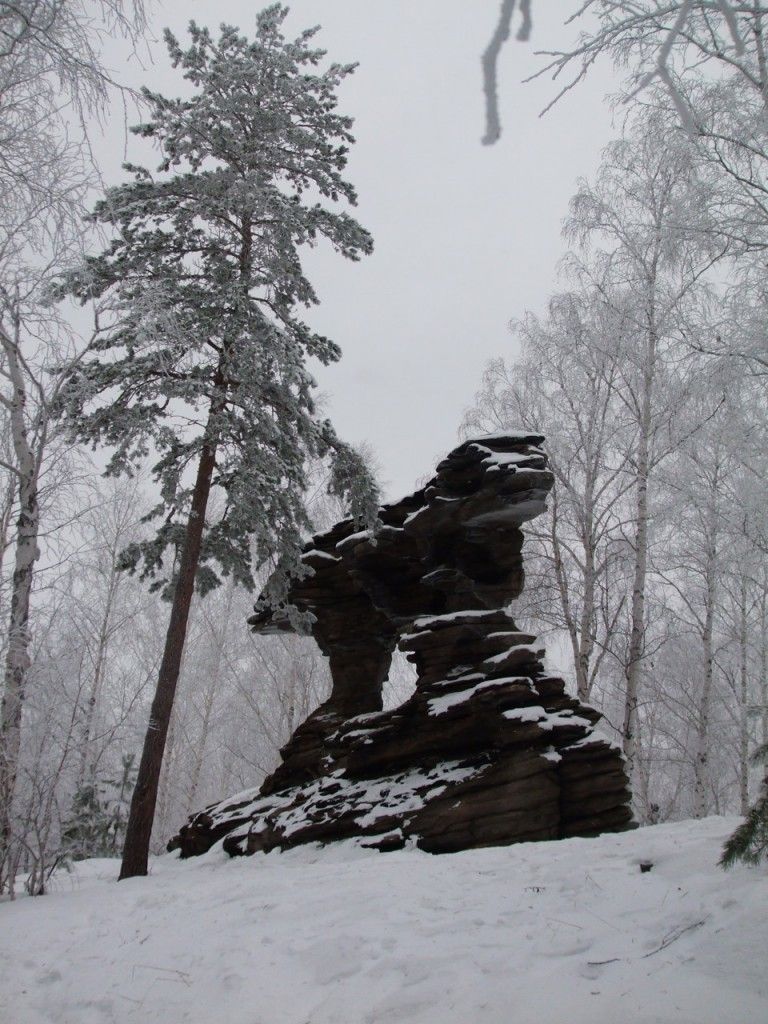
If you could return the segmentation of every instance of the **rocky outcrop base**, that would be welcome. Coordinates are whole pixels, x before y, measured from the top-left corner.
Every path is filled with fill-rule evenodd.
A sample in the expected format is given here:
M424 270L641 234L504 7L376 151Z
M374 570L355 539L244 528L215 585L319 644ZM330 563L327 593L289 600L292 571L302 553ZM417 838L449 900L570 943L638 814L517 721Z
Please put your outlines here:
M314 637L330 661L334 685L331 697L300 726L282 752L282 763L260 788L211 806L191 818L169 845L187 856L199 855L221 838L228 853L238 855L352 838L383 851L414 843L426 851L441 853L516 842L592 835L631 828L630 796L621 753L595 732L600 713L567 695L562 681L545 673L536 637L520 632L505 606L523 590L521 523L540 513L552 481L538 436L520 432L467 441L444 459L426 487L396 504L382 507L377 531L359 531L349 520L314 538L303 554L311 573L294 582L290 597L299 611L312 613ZM417 667L414 696L393 711L381 711L381 691L395 643ZM291 631L295 617L260 603L251 622L257 632Z

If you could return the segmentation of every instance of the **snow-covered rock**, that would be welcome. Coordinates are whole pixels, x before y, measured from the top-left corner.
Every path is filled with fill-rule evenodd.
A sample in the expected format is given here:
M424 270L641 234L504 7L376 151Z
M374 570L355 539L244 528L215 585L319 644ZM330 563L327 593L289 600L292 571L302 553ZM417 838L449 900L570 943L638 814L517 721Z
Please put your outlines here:
M329 658L334 683L331 698L302 724L282 751L282 762L256 795L248 793L197 812L171 842L187 856L200 854L225 835L225 850L239 855L360 836L383 849L396 849L412 841L429 852L450 852L489 845L617 831L632 824L627 783L620 754L594 731L600 714L566 695L563 681L545 674L542 646L518 629L505 607L523 588L521 523L542 511L552 481L538 435L515 432L464 442L439 463L435 476L422 490L380 510L381 528L361 531L349 520L314 538L303 556L314 572L293 581L289 599L313 621L312 634ZM418 673L415 694L400 707L382 713L381 692L395 643L415 663ZM259 608L251 623L258 632L293 628L285 609Z

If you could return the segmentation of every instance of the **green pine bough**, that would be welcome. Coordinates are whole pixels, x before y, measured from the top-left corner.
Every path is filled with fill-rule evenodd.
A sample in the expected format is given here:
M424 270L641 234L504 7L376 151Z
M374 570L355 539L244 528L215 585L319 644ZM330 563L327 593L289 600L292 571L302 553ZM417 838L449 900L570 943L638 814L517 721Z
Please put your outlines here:
M739 861L749 864L757 864L764 859L768 859L768 773L765 774L757 800L750 809L744 821L727 840L719 864L727 869ZM753 755L754 763L768 763L768 743L760 745Z

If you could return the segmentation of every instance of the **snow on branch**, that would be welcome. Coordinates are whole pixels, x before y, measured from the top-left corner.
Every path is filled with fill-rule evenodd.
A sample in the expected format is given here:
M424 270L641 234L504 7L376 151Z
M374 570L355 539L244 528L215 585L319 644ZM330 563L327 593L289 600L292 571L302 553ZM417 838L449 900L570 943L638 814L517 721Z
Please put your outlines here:
M659 78L665 85L676 108L681 121L687 131L694 132L696 126L689 107L672 79L668 64L669 57L675 44L683 35L695 6L694 0L683 0L674 23L660 49L655 67L643 76L635 90L626 97L624 102L629 102L648 86L655 78ZM714 7L720 11L726 23L734 45L735 52L740 56L744 51L744 43L740 33L736 17L729 0L714 0Z
M571 24L591 11L596 13L598 28L582 33L576 46L568 51L547 50L537 51L551 60L525 81L530 81L550 72L554 80L574 64L579 65L571 78L545 107L542 114L549 110L583 79L601 54L610 53L621 63L625 61L629 52L644 50L648 40L659 32L663 34L653 67L641 76L635 89L624 100L629 102L656 79L664 83L686 129L690 131L695 128L691 111L673 78L669 59L675 47L696 41L695 15L703 16L708 35L713 31L709 16L722 17L737 57L743 55L746 47L738 21L736 8L732 0L682 0L676 3L650 3L608 2L604 0L585 0L565 23ZM674 15L674 20L667 30L664 26L664 21Z

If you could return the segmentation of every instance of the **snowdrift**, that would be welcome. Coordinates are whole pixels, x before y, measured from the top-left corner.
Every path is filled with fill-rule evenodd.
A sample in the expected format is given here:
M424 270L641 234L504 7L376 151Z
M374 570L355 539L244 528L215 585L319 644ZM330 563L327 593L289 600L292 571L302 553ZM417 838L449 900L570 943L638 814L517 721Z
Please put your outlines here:
M7 1024L500 1024L760 1024L768 1019L768 871L741 867L726 873L715 866L721 846L736 821L714 817L592 838L523 844L435 857L414 848L383 855L347 842L231 861L218 845L202 858L181 862L172 854L153 861L151 876L117 883L117 861L85 861L72 875L60 874L52 895L0 905L0 1021Z

